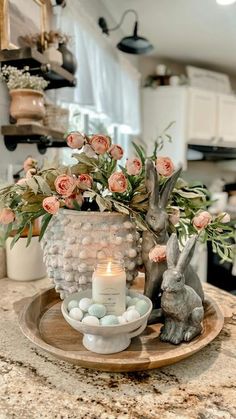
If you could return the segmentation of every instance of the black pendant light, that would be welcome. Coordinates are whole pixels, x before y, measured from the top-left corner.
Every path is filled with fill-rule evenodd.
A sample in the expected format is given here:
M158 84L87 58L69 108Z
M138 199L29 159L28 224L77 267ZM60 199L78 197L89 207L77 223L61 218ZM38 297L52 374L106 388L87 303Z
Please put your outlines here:
M120 42L117 44L117 48L123 52L131 54L146 54L154 48L149 41L145 38L138 36L138 16L136 11L132 9L129 9L124 12L118 25L113 28L108 28L107 23L104 17L99 17L98 23L103 33L109 35L110 32L118 29L122 24L125 17L129 12L134 13L135 17L135 22L133 32L134 33L130 36L122 38Z

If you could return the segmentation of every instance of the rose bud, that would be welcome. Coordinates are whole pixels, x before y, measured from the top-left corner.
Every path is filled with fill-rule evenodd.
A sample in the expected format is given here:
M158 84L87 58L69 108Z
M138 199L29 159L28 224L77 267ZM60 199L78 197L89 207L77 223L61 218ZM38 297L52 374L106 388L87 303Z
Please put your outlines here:
M24 161L23 166L25 173L27 173L29 169L35 168L37 165L37 160L36 160L31 157L29 157Z
M49 213L55 215L58 211L60 207L59 199L53 196L52 196L50 197L44 198L43 202L42 203L44 210Z
M98 154L101 155L108 151L111 141L109 137L104 135L94 135L90 138L89 143L94 151Z
M164 245L156 245L155 247L150 250L149 255L149 260L153 262L162 262L166 260L166 246Z
M122 172L115 172L109 177L108 182L109 191L119 193L123 193L127 190L128 184L127 178L125 176Z
M108 152L113 159L116 160L120 160L123 156L124 152L122 147L118 145L115 144L113 145L109 148Z
M192 222L194 227L198 230L202 230L203 229L212 221L212 217L210 213L207 211L202 211L194 217Z
M174 171L174 165L172 161L169 157L158 157L156 160L156 169L159 174L163 176L168 177L172 175Z
M87 174L80 174L78 177L77 183L77 187L80 189L84 190L89 189L92 187L93 180L91 176Z
M75 200L80 207L81 207L83 203L83 195L80 193L75 193L70 196L65 198L65 205L70 209L74 209L75 207L74 202Z
M71 176L67 175L63 174L65 175L59 175L54 182L57 193L63 196L70 196L73 192L76 186L76 179L75 179Z
M13 211L9 208L3 208L0 212L0 223L5 225L9 224L15 220L15 215Z
M85 135L79 132L71 132L66 138L67 144L70 148L75 149L81 149L84 145L86 141Z
M132 159L127 159L126 164L126 168L128 175L139 175L141 173L142 169L142 163L140 159L138 158L130 158Z

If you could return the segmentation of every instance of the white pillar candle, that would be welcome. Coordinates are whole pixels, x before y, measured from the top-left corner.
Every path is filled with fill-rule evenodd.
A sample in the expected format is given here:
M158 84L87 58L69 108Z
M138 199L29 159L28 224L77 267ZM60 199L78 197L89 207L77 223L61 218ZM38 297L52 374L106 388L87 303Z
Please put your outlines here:
M94 302L103 304L107 310L106 314L121 315L125 311L126 303L126 274L121 264L114 260L108 260L104 262L99 262L93 274L92 283L92 297Z

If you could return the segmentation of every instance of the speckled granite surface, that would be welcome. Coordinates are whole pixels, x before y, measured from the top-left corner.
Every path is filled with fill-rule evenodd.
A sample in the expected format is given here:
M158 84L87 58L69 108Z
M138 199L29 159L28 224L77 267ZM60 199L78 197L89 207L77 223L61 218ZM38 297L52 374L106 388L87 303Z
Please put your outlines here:
M144 372L115 374L90 371L57 360L35 347L21 334L13 307L15 301L34 294L39 290L50 286L47 280L23 283L2 279L0 285L0 419L22 418L27 419L78 419L82 418L95 419L174 419L195 419L236 418L236 298L209 286L207 292L220 302L223 307L232 310L235 314L214 342L192 357L177 364L157 370Z

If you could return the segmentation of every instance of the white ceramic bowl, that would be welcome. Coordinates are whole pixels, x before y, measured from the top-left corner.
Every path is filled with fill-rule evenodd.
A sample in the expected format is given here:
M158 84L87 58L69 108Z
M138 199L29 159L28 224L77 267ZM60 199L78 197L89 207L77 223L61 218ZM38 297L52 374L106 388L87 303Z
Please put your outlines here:
M141 334L147 326L147 321L152 310L152 303L149 298L141 294L131 291L127 294L133 297L137 297L146 301L149 306L148 311L138 319L124 324L105 326L94 326L85 324L77 320L72 319L69 315L67 309L68 305L71 300L79 300L85 297L91 298L91 289L84 291L71 294L62 302L61 309L64 318L73 328L83 334L83 345L89 350L96 353L105 354L117 353L126 349L130 344L132 338Z

